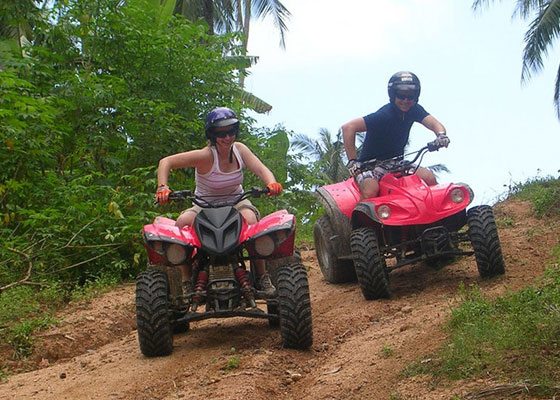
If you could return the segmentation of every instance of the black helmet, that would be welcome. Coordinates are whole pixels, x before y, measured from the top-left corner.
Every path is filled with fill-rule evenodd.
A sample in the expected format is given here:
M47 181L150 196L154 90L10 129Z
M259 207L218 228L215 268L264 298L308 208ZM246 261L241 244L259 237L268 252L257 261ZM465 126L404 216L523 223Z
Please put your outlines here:
M418 98L420 94L421 88L420 82L418 78L414 73L407 71L400 71L394 74L393 74L388 83L388 92L391 102L394 102L395 96L395 91L412 91L416 92L416 97Z
M239 121L234 111L226 107L219 107L214 109L210 112L206 118L205 125L205 130L206 136L213 144L215 141L214 132L214 128L228 126L232 126L232 128L237 130L236 137L239 127Z

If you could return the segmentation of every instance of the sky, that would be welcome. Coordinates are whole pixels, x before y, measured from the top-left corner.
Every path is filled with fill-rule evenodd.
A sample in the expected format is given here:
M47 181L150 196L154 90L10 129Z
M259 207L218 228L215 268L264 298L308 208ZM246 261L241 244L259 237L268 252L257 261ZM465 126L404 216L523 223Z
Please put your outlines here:
M334 136L344 123L375 111L388 102L387 83L392 73L406 69L417 74L423 86L419 103L446 127L451 142L448 148L425 155L422 165L443 164L452 172L437 175L440 182L465 182L476 192L473 204L493 204L507 192L509 186L535 178L560 175L560 124L553 105L553 93L560 52L556 47L549 50L543 70L522 84L521 75L524 35L531 22L513 16L515 1L490 1L491 5L473 12L471 0L320 0L282 0L292 15L288 22L285 51L279 47L280 36L270 19L252 21L249 42L249 54L260 57L246 81L246 89L273 106L268 114L251 114L259 126L274 127L281 124L288 130L317 139L320 128L326 128ZM436 136L420 124L413 124L408 150L416 150Z

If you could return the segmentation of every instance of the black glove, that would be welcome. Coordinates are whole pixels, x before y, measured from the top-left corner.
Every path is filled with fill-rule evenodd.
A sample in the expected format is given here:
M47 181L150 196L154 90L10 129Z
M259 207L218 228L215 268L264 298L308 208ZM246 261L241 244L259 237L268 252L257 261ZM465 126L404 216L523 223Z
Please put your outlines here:
M362 163L355 159L350 159L352 160L349 160L346 166L348 169L351 175L351 176L355 177L357 175L361 172Z
M437 135L435 142L439 147L445 147L447 148L450 142L450 140L446 134L444 133L442 133Z

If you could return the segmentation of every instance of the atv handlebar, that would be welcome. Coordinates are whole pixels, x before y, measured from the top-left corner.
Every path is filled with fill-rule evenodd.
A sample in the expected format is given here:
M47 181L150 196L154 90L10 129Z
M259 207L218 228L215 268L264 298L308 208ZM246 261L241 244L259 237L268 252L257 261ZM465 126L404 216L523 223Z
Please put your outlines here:
M416 151L403 155L384 160L380 160L372 159L361 163L360 172L364 172L369 170L373 170L377 167L381 167L391 173L413 174L418 168L420 163L415 166L414 164L418 159L423 157L426 152L438 151L442 146L438 145L436 141L433 141L428 143L423 147ZM403 158L407 156L415 154L415 157L411 160L406 160Z
M267 194L271 191L267 188L254 187L237 195L231 200L219 201L219 197L232 197L228 194L222 195L200 196L195 195L191 190L184 190L171 192L169 195L169 201L179 201L190 200L195 204L203 208L216 208L226 206L232 206L250 197L257 198Z

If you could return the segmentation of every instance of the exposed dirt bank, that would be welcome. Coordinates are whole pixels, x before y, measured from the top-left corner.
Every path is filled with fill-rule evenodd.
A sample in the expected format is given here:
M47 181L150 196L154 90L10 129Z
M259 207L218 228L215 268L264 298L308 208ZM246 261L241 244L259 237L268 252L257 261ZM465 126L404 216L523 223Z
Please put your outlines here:
M14 375L0 384L0 399L246 399L295 399L302 400L335 399L447 399L498 384L491 375L471 382L457 382L435 385L425 375L405 379L400 373L406 365L436 350L446 340L442 328L460 284L478 284L487 294L496 295L523 287L542 274L551 249L559 240L558 223L533 219L528 202L510 201L495 207L496 220L511 222L500 226L500 234L507 270L506 277L481 282L473 258L466 258L438 271L421 264L394 271L391 275L393 295L390 300L365 301L357 284L330 285L323 279L313 251L303 251L304 264L308 267L313 311L314 343L310 351L304 352L282 349L279 331L269 327L265 320L236 319L210 320L191 323L191 331L176 336L172 356L150 359L141 356L136 338L133 285L124 286L93 301L69 307L60 317L64 324L40 334L41 342L28 365L37 368L33 371Z

